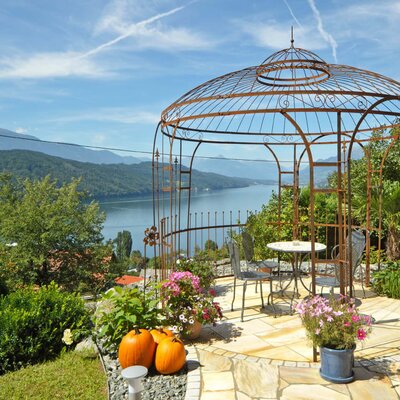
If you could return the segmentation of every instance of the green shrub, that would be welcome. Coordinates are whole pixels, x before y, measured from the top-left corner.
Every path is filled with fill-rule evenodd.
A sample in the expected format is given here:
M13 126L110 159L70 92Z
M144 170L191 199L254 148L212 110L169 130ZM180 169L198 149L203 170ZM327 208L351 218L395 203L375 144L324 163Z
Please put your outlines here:
M388 262L387 266L383 269L374 273L373 274L373 287L377 294L385 295L391 298L400 298L400 261L393 262Z
M23 366L32 364L53 358L58 355L65 346L62 340L64 330L69 329L82 332L89 329L90 318L81 298L77 295L60 292L58 286L53 283L48 286L44 286L35 291L31 288L20 289L0 299L0 374L17 369ZM74 339L79 339L78 334Z
M155 290L151 288L145 292L141 289L137 288L124 288L116 287L106 292L102 297L95 315L96 336L104 339L104 346L111 350L115 350L119 344L123 336L135 327L149 329L162 325L162 321L161 310L157 307L159 302Z

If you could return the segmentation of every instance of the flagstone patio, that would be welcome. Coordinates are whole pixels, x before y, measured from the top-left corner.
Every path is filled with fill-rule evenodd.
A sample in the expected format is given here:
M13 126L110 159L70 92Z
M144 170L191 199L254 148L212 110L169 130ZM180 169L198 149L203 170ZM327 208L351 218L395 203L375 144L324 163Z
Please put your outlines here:
M231 306L233 278L223 278L216 281L217 298L224 311L224 319L214 327L203 327L200 338L189 344L190 354L197 356L198 364L191 362L186 400L199 399L203 400L294 399L398 399L400 394L400 301L377 296L371 291L367 289L366 298L361 298L362 294L361 288L356 287L356 296L362 312L373 316L375 320L372 331L365 343L357 345L355 356L355 381L349 384L332 384L319 377L319 363L313 363L311 345L307 342L300 318L296 315L289 315L289 304L281 299L276 300L279 314L275 317L270 306L261 309L260 293L255 293L255 285L249 285L246 294L246 307L244 315L244 322L240 322L241 285L237 291L234 312L230 311ZM268 294L268 283L264 283L264 291ZM305 289L299 296L306 296Z

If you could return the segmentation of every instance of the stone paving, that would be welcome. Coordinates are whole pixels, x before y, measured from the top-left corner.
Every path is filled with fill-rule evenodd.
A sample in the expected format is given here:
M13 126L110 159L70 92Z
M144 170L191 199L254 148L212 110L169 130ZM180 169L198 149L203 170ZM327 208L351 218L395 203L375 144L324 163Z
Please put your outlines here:
M322 379L319 374L319 363L313 363L311 345L307 342L304 329L297 315L290 315L287 299L277 299L278 316L274 316L271 306L261 309L259 293L255 293L255 285L249 285L246 295L246 303L244 322L240 322L241 285L237 291L234 312L229 311L232 298L232 278L218 279L216 287L218 299L224 311L225 319L213 327L203 327L200 338L188 345L189 352L198 361L192 361L188 381L188 392L185 400L204 400L293 399L360 399L364 400L373 399L387 400L400 398L400 301L377 296L368 289L366 298L361 298L362 292L356 288L356 295L361 311L374 317L375 321L371 335L363 345L358 344L355 354L355 381L349 384L333 384ZM264 283L264 291L268 294L268 283ZM305 291L300 293L301 298L307 295Z

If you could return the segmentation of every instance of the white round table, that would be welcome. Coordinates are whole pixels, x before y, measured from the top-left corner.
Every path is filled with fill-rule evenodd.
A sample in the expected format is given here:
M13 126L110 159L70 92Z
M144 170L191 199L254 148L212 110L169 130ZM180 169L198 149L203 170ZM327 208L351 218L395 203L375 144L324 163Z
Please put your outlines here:
M267 248L278 252L287 253L292 253L293 255L292 265L293 269L292 276L289 283L286 287L282 289L282 292L287 289L287 288L294 279L294 290L291 305L292 308L292 304L294 295L297 295L299 298L298 283L298 278L305 289L309 291L303 282L301 277L300 270L301 265L305 257L312 252L312 242L308 241L295 241L285 241L269 243L267 244ZM315 252L321 252L326 250L327 246L321 243L315 242L314 246ZM299 257L302 253L304 257Z

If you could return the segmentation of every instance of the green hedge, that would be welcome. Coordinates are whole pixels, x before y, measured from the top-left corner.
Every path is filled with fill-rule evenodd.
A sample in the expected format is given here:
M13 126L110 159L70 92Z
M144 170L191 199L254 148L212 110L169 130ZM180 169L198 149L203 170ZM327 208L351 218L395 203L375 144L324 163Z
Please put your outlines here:
M69 328L74 332L83 332L89 330L90 318L82 299L77 295L60 292L58 286L54 283L35 291L31 288L22 289L0 298L0 374L21 368L23 366L32 364L53 358L58 355L65 346L62 340L64 330Z

